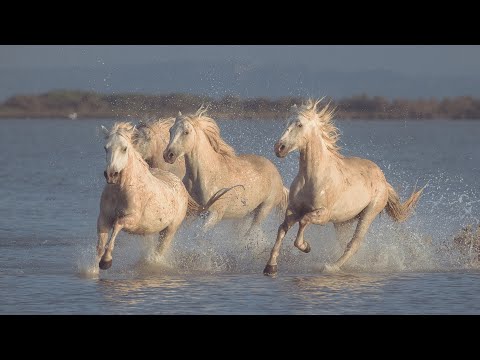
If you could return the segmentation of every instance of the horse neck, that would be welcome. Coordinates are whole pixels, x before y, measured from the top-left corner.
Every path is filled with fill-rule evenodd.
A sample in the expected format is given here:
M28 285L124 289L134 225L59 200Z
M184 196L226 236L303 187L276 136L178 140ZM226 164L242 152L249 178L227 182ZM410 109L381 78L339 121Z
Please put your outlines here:
M216 152L212 147L202 130L197 130L196 142L191 152L185 155L186 177L190 179L194 183L200 183L201 185L206 184L204 180L210 178L217 170L219 165L223 159L223 156Z
M299 172L303 174L305 178L317 178L319 174L326 173L327 170L335 165L336 161L335 157L330 152L322 139L322 136L319 130L315 130L307 140L306 144L300 151L300 159Z
M127 190L131 187L144 181L148 175L149 171L146 167L140 160L140 154L135 154L133 150L129 150L127 164L124 169L120 172L119 185L122 190Z
M169 132L164 129L157 126L152 129L153 133L152 140L150 141L153 141L152 146L155 150L161 149L165 148L169 141Z
M166 144L163 139L159 133L156 133L154 137L151 140L149 144L149 150L150 158L153 164L153 167L162 167L158 165L163 163L164 161L162 155L165 148L168 142Z

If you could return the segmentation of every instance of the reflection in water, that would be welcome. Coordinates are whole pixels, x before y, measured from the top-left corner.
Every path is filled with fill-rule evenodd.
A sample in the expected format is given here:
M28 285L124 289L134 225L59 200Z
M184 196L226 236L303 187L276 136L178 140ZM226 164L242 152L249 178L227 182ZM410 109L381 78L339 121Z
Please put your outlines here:
M158 296L168 299L169 295L176 294L177 290L183 288L187 282L185 279L174 278L170 277L148 277L150 278L134 279L102 279L98 281L99 291L107 302L119 303L127 305L140 305L144 302L148 302L150 297L155 297L158 302Z
M359 313L359 308L365 304L365 298L369 302L378 301L382 298L385 284L389 282L392 276L381 274L323 274L318 276L296 277L293 279L293 283L296 288L295 295L296 301L303 303L301 310L299 308L299 313L324 313L328 314Z
M294 284L303 292L319 292L319 294L323 292L342 291L346 290L353 291L364 290L365 287L379 288L388 278L383 274L339 274L327 274L315 276L301 277L295 277L293 280Z
M300 293L307 297L311 295L318 296L331 296L332 293L341 292L339 291L351 293L360 292L363 293L370 290L373 292L379 292L385 282L388 278L388 275L380 274L324 274L324 275L294 278L294 284L300 289L299 294Z
M110 308L118 308L121 313L134 313L139 309L145 312L156 313L233 313L279 313L358 313L358 306L362 306L366 299L377 302L382 295L384 285L390 281L393 276L378 274L355 275L351 274L323 274L315 276L290 276L274 279L258 275L231 275L163 276L158 274L154 276L135 278L98 279L98 289L103 301L110 304ZM289 303L290 309L276 307L279 301ZM265 287L271 288L273 292L265 291ZM281 288L282 295L275 293ZM234 311L231 307L232 303L236 304ZM223 308L223 304L231 304ZM289 292L283 293L287 288Z

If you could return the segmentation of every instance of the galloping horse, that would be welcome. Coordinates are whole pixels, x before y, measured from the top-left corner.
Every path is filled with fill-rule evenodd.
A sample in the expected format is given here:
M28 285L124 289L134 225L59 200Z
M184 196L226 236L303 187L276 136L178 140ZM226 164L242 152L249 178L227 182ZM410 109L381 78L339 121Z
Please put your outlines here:
M354 221L359 219L352 239L346 246L344 253L335 263L325 265L326 271L336 271L356 253L371 223L380 212L385 209L388 215L396 221L403 221L407 219L418 200L423 189L413 193L407 201L402 204L395 190L386 180L382 170L372 161L356 157L345 157L340 154L336 143L339 136L338 130L332 122L333 110L327 105L317 113L317 106L320 101L309 101L300 107L293 106L286 128L274 147L275 155L282 158L294 150L300 150L299 172L290 186L289 200L285 218L278 230L276 241L263 274L270 275L277 273L277 259L282 241L289 229L298 221L299 227L294 245L303 252L308 253L312 249L303 237L305 229L310 223L323 225L333 221L338 240L342 243L342 239Z
M121 230L134 234L145 234L160 233L160 238L156 253L161 256L168 248L176 232L186 215L188 200L188 194L181 180L170 172L159 169L150 169L132 143L132 137L136 130L130 123L115 123L110 131L102 126L106 141L105 148L107 165L104 174L107 182L101 195L100 212L97 221L97 233L98 237L97 254L100 269L106 270L112 266L112 253L116 237ZM108 242L109 232L113 228Z
M247 233L264 220L275 206L285 212L288 195L288 190L283 185L281 177L275 165L264 157L249 154L237 156L233 148L226 143L220 136L220 129L213 119L205 115L206 109L202 107L194 114L185 116L179 113L173 126L170 130L170 141L163 154L165 161L173 164L179 157L185 156L186 174L183 180L187 190L194 200L201 206L205 205L222 188L230 190L228 196L223 196L221 200L210 207L210 212L204 225L204 229L208 230L222 219L237 218L242 218L251 213L254 214L252 223Z
M169 130L176 118L172 117L173 118L161 118L155 121L141 122L136 126L137 131L134 132L132 136L132 142L137 150L150 167L169 171L181 178L182 180L185 174L185 163L183 158L172 164L165 162L162 155L164 150L168 144L169 138Z

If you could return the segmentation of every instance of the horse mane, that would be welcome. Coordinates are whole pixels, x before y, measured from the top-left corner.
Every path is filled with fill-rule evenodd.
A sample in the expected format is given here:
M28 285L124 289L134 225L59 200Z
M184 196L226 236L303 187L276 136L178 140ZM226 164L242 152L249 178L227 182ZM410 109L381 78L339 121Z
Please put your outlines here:
M338 158L343 158L343 155L339 153L340 148L337 142L340 136L340 132L333 122L333 116L336 109L332 107L330 102L318 111L317 110L317 105L325 98L314 100L310 98L295 111L299 114L308 119L315 120L319 126L322 136L327 148L332 154Z
M236 156L234 149L222 139L220 134L220 130L216 122L211 118L205 115L208 108L201 106L194 115L189 115L183 117L188 119L194 127L203 131L214 151L221 155L225 157L232 157Z
M116 134L120 134L125 137L129 139L131 141L132 134L134 131L135 126L133 125L129 122L115 122L110 131L109 136Z
M152 138L152 134L154 135L158 133L168 132L169 128L174 124L176 118L160 118L156 120L150 121L140 121L136 127L137 131L133 133L132 141L136 146L140 143L146 143L150 142ZM162 139L163 140L168 142L168 139Z
M149 170L149 165L145 161L137 149L135 148L133 139L138 136L138 131L135 125L133 125L129 122L115 122L110 131L109 137L116 134L121 136L128 140L132 145L131 149L134 150L133 153L134 157L143 165Z

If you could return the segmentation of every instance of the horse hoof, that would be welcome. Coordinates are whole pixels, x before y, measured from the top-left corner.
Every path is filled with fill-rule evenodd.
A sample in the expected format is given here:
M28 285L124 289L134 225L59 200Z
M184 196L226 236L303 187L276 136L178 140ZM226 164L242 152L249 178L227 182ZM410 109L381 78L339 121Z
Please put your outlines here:
M309 243L306 242L306 248L304 250L300 249L301 251L305 253L309 253L311 251L311 247Z
M105 270L109 269L112 265L112 263L113 259L109 260L110 261L105 261L102 259L99 263L99 268L103 270Z
M263 272L265 276L272 276L277 274L277 265L269 265L267 264Z

